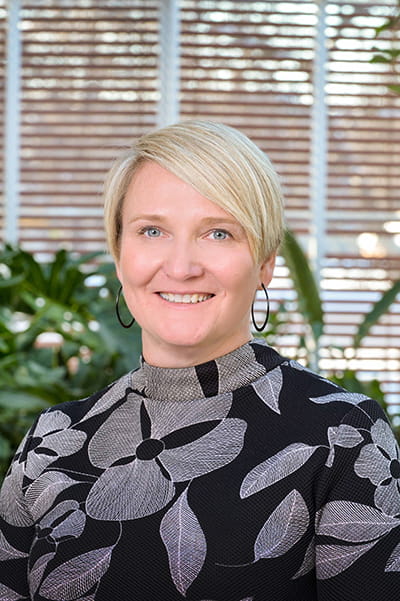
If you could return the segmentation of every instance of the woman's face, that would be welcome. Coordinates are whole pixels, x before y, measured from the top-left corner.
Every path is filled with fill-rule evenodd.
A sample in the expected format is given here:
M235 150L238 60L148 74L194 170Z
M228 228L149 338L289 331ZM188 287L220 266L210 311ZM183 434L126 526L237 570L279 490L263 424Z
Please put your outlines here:
M122 211L122 230L117 271L128 307L142 329L143 355L148 363L164 367L184 367L204 362L230 352L250 340L249 311L256 291L262 280L267 286L272 276L274 257L259 266L254 263L245 231L236 219L174 175L154 162L146 162L135 174L128 188Z

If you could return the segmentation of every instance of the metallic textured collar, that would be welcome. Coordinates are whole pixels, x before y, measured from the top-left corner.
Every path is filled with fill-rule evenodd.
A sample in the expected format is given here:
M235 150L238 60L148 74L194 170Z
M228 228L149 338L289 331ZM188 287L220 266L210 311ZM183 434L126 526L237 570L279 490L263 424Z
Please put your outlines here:
M140 368L131 373L131 384L133 389L143 396L156 400L175 401L186 401L219 395L247 385L264 375L283 361L282 357L261 339L253 339L248 343L221 357L193 367L177 368L163 368L149 365L142 359Z

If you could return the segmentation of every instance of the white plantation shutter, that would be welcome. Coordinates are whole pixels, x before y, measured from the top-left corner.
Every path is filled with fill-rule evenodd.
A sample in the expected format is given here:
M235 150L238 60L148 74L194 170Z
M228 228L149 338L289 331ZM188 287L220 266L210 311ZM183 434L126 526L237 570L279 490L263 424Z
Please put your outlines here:
M327 29L329 56L327 95L329 115L328 214L328 254L324 271L324 294L327 326L324 341L326 346L351 347L352 338L364 316L394 280L400 279L400 239L394 232L400 230L400 97L389 91L388 85L400 82L400 74L395 75L390 67L379 63L371 64L374 48L389 48L400 44L399 37L391 30L375 40L375 28L393 13L397 0L367 2L359 1L329 3ZM359 370L361 377L381 379L389 400L399 399L400 390L400 298L372 330L356 354L350 349L335 364ZM322 365L328 366L330 353L325 350Z
M152 0L139 2L134 0L78 1L37 0L24 2L21 14L22 43L21 188L21 242L29 251L52 251L62 246L82 252L104 249L101 191L104 175L118 151L155 124L157 96L158 3Z
M400 306L399 298L355 353L349 346L364 316L394 280L400 278L400 98L388 90L388 84L400 83L399 77L387 65L370 62L376 46L390 48L398 39L390 29L375 41L375 28L394 12L398 0L320 2L308 0L285 1L177 0L180 14L180 76L179 103L182 118L200 117L221 120L242 130L265 150L282 176L288 224L307 250L314 218L311 176L315 54L319 6L326 5L325 33L327 41L327 182L325 249L321 281L326 323L320 368L356 368L362 378L379 378L390 402L400 404ZM164 0L22 0L21 19L22 54L21 183L20 240L26 249L39 253L51 252L62 246L82 252L103 249L101 190L103 177L118 149L156 125L160 85L160 10ZM284 300L288 311L282 351L294 355L305 330L303 317L294 312L292 283L280 258L270 292L273 311ZM0 52L4 52L4 0L0 0ZM261 296L256 308L263 309Z

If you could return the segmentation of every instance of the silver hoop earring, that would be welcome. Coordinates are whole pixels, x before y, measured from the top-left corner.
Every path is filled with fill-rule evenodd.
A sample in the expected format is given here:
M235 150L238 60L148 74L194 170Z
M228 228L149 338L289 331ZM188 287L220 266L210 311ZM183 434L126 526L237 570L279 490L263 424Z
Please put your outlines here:
M120 287L117 294L115 308L117 318L122 327L126 328L130 328L134 323L136 318L132 317L132 319L128 324L123 322L123 321L120 314L119 307L120 298L122 290L122 286L120 286Z
M251 307L251 316L253 325L255 329L259 332L263 331L266 326L268 322L270 310L269 298L268 295L267 290L263 283L261 283L262 288L264 291L266 298L266 316L262 326L258 326L255 320L254 311L254 301Z

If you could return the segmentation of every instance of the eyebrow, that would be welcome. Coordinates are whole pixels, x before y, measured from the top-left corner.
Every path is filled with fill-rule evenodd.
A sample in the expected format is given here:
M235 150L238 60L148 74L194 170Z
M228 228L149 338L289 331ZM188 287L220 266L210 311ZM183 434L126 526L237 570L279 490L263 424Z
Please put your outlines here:
M207 217L200 220L200 223L209 226L221 224L227 224L241 227L243 230L243 227L235 218L231 217ZM129 223L133 223L137 221L155 221L164 222L168 220L167 217L160 214L141 214L133 217L129 221Z

